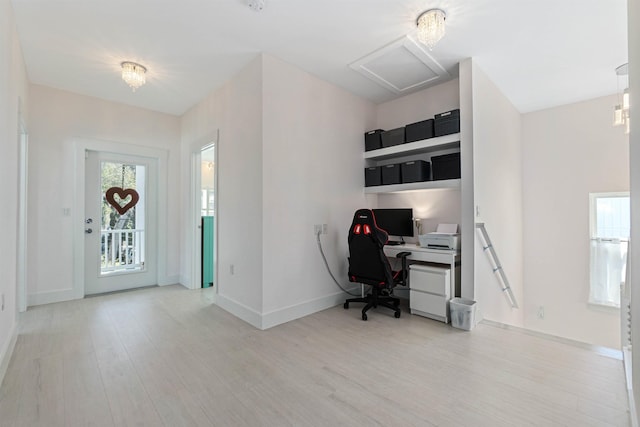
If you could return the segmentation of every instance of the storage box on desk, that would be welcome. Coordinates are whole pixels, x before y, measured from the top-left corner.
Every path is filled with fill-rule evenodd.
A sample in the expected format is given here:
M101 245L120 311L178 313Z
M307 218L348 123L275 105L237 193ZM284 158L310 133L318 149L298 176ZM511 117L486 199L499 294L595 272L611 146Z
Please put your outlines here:
M382 171L382 185L402 184L401 173L401 168L400 164L391 164L389 165L385 165L380 167Z
M432 156L431 158L433 177L434 181L438 180L459 179L461 176L461 172L460 153L453 153L437 156Z
M428 119L426 120L406 125L405 128L405 142L409 143L426 139L433 138L434 136L434 119Z
M398 128L383 132L382 132L381 136L382 142L382 148L403 144L405 141L405 127L400 127L402 128Z
M413 160L401 164L401 171L402 183L408 183L429 181L431 169L429 161L419 160Z
M366 187L382 185L382 178L381 169L378 165L373 167L369 167L365 168L365 185Z
M460 132L460 111L461 110L457 109L435 115L434 122L434 134L436 137L445 135L454 134Z
M364 133L365 141L365 151L370 151L382 148L382 141L381 136L384 131L380 129L376 129L378 130L374 130Z

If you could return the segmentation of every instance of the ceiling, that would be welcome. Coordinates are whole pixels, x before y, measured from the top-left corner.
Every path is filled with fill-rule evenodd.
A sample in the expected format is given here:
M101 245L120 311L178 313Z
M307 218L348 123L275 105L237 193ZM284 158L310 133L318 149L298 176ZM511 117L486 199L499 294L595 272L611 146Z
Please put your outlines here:
M180 116L232 77L260 53L272 55L360 96L378 103L402 96L361 75L348 65L408 35L415 35L415 19L424 10L438 6L447 12L447 34L429 55L453 76L457 75L457 62L473 56L485 72L522 113L615 93L617 89L616 67L627 61L626 0L436 0L432 1L370 0L267 0L261 13L251 10L243 0L12 0L18 32L29 78L33 83ZM133 93L120 78L120 63L125 60L138 62L148 67L147 84Z

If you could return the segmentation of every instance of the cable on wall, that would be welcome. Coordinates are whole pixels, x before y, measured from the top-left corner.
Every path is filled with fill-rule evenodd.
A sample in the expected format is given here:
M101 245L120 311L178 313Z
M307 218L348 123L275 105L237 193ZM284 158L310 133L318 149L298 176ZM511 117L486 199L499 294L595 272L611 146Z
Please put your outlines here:
M325 265L326 269L336 285L344 292L352 296L358 297L362 295L354 294L352 293L343 287L337 280L331 271L327 260L323 250L320 237L321 231L319 231L316 235L318 248L319 250Z

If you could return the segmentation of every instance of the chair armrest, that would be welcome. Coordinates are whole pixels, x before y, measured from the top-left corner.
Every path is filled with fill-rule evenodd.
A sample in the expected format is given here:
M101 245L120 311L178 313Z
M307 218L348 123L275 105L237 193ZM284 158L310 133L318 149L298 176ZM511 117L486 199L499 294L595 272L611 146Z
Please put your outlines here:
M411 252L404 251L402 252L398 252L400 253L396 254L396 258L405 258L410 255L411 255Z

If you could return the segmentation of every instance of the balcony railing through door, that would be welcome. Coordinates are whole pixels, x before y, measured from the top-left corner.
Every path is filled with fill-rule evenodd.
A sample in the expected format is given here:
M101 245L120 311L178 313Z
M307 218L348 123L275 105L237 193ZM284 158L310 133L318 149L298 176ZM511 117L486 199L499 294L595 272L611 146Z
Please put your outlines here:
M144 270L144 230L140 229L117 229L115 230L102 230L101 235L101 274L106 274L114 272L123 271Z

